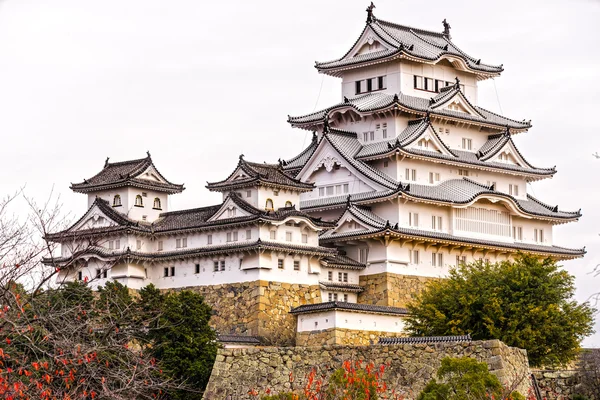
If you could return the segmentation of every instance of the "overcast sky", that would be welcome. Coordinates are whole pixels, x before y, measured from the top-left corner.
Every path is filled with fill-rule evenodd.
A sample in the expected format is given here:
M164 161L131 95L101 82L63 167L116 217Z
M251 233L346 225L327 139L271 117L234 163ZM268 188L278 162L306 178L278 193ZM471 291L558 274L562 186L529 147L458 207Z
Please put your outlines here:
M367 0L244 1L201 2L196 0L0 0L0 172L0 194L9 194L26 184L28 195L42 199L53 189L61 195L65 210L78 217L86 210L85 195L71 193L68 185L98 173L107 157L114 161L143 157L148 149L160 171L173 182L187 184L185 193L171 196L170 210L216 204L220 197L204 188L205 182L224 179L235 166L242 151L250 161L274 161L296 155L311 138L304 131L288 127L286 115L301 115L340 101L340 80L317 74L313 62L339 58L352 46L365 24ZM542 200L568 210L583 209L582 221L555 227L555 244L571 247L587 246L588 253L583 260L565 262L565 267L577 277L578 300L582 301L600 287L600 277L593 278L591 272L600 261L599 160L591 156L600 149L600 130L596 116L600 103L600 2L577 0L551 1L503 1L492 7L492 2L403 1L378 0L374 14L382 19L441 32L444 17L451 23L453 41L466 52L490 64L505 64L502 77L480 83L479 105L515 119L532 119L533 128L514 139L526 158L537 167L558 166L555 178L532 184L527 190ZM585 346L600 346L600 333L584 341Z

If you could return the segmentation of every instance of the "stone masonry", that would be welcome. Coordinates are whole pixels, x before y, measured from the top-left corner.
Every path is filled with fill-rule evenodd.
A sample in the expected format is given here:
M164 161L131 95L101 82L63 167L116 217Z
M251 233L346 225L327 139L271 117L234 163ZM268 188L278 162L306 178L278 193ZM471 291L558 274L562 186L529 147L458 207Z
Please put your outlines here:
M358 303L386 306L399 307L406 307L425 287L427 283L438 278L394 274L385 272L377 274L360 276L359 284L365 289L358 296Z
M321 301L319 286L315 286L263 281L248 282L206 286L198 286L182 288L198 292L204 296L205 300L213 309L214 314L211 318L211 325L221 334L236 334L262 337L265 344L290 346L295 344L296 326L296 317L288 313L292 308L305 304L317 303Z
M506 385L518 381L517 390L526 396L529 388L529 370L527 356L524 350L509 347L498 340L452 343L355 346L283 347L250 348L242 349L220 349L204 396L204 400L225 399L250 399L249 390L256 389L259 395L264 395L268 388L272 394L290 391L292 387L297 388L303 387L305 378L313 368L327 376L347 360L361 360L387 366L382 380L398 392L404 392L407 400L414 399L436 372L445 356L455 357L468 356L487 362L491 371ZM290 373L296 378L290 383Z
M398 337L407 335L387 332L374 331L354 330L339 328L333 328L318 331L300 332L296 333L296 346L340 345L365 345L376 344L380 337Z

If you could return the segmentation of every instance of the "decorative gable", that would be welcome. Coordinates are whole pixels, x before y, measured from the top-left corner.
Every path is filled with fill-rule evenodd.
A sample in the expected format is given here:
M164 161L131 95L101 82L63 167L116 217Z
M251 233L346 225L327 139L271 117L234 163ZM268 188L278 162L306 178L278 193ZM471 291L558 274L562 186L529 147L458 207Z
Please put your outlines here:
M147 180L155 182L168 183L165 179L161 177L157 170L153 167L155 166L150 166L147 169L135 178Z
M443 94L439 95L437 103L432 105L431 108L433 110L437 110L444 109L456 112L466 113L467 114L478 117L485 118L478 110L473 107L460 90L455 90L454 94L445 99L443 98Z
M343 59L348 59L370 53L389 50L391 49L389 45L385 44L372 29L369 27L363 31L363 33L354 46L347 54Z
M221 206L218 211L213 214L207 221L215 221L225 219L240 217L248 216L252 214L240 207L231 197L227 197L227 198Z
M104 228L121 225L113 219L104 212L97 204L93 204L86 214L70 228L69 228L68 232L74 232L92 229Z
M438 153L443 154L449 156L455 156L435 132L432 126L428 124L427 128L419 135L411 140L405 147L406 149L411 150L429 151Z

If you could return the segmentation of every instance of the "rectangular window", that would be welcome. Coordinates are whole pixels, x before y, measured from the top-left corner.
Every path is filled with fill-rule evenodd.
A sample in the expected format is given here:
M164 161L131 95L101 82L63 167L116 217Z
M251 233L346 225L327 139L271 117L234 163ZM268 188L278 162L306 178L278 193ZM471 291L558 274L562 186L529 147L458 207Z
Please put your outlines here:
M96 278L99 279L101 278L101 273L102 273L101 269L96 269Z
M300 271L300 261L296 260L295 259L293 266L294 270L296 271Z
M323 187L321 187L317 190L319 190L319 197L323 197L325 194L325 188Z
M368 132L364 132L363 135L363 141L366 141L364 142L368 141Z
M238 241L238 233L239 232L235 231L233 232L232 233L232 240L234 241Z
M108 246L109 250L112 250L114 247L114 243L112 240L108 242Z
M355 84L355 94L360 94L361 92L361 83L360 81L356 81Z
M332 293L328 293L328 301L330 301L330 303L333 299Z
M208 234L210 235L207 235L207 244L210 245L213 243L212 240L212 234Z
M326 187L326 192L327 196L332 196L334 193L334 188L333 186L330 186Z
M83 276L82 271L78 271L78 280L81 280L79 281L83 280Z
M219 263L218 261L214 261L213 264L213 272L218 272L219 270Z
M343 300L344 302L348 302L348 294L343 294Z
M409 226L414 227L418 227L419 225L419 217L418 213L409 212Z
M471 150L472 148L472 139L464 138L462 138L462 148L466 150Z
M432 216L432 229L435 230L441 231L443 229L442 224L442 217L440 216Z
M367 92L371 92L373 89L373 79L367 79L366 84L367 82Z
M519 187L518 185L514 185L514 196L519 196Z
M291 242L292 240L292 232L286 232L286 241Z
M195 274L199 274L200 272L200 264L195 264Z
M302 234L302 243L306 244L308 241L308 235L306 234Z
M226 235L226 240L227 242L231 242L232 240L232 234L231 232L227 232Z
M173 276L175 275L175 268L173 265L171 268L170 266L171 276Z
M419 264L419 251L417 250L410 250L410 263L413 264Z
M246 192L246 196L247 198L251 197L251 192L252 194L251 190L247 190Z
M378 82L378 86L377 87L379 90L387 88L386 87L385 80L385 76L381 76L377 78Z
M349 184L343 184L343 188L344 194L347 194L349 191Z
M225 269L226 265L225 260L221 260L220 263L220 271L225 271Z
M359 250L359 262L364 263L366 263L368 259L368 248L362 248L360 249Z
M383 167L386 168L388 167L389 163L388 161L384 161L383 163Z
M381 126L381 124L376 124L375 127L376 130L379 130Z
M328 281L332 281L333 279L333 273L332 271L328 271Z
M539 230L539 235L540 243L543 243L544 241L544 230L542 229Z
M165 267L163 271L164 275L164 277L168 277L169 275L169 268L167 267Z
M435 173L431 172L429 174L429 183L432 184L434 183L434 174Z
M278 259L278 268L280 269L284 269L284 260L282 259Z
M141 240L136 240L136 249L139 250L141 249Z
M115 249L118 250L120 249L120 240L118 239L116 240L115 241Z
M162 251L163 249L163 241L161 240L160 239L157 243L157 249L158 251Z
M374 139L374 131L370 131L369 134L370 140L373 141Z
M456 258L456 266L460 266L462 264L466 264L466 256L462 256L462 257L457 255Z
M338 282L342 282L342 276L343 276L342 272L338 272Z
M424 89L428 91L434 91L435 87L434 88L434 83L432 78L424 78Z
M437 253L438 257L438 266L442 267L443 265L443 253Z
M431 264L432 266L436 266L437 264L437 254L435 253L431 253L432 258L431 259Z
M348 273L343 273L343 282L347 283L348 281Z
M271 240L275 240L276 238L276 231L272 230L270 232L270 238Z
M412 173L411 175L412 181L416 181L417 179L417 171L416 169L412 169Z
M513 235L513 239L516 240L522 240L522 234L523 228L521 227L513 226L512 229Z
M464 169L459 169L458 172L460 176L469 176L469 171Z
M246 230L246 240L250 240L252 236L252 231L250 230Z
M187 246L187 238L182 238L182 248L186 248Z
M108 270L106 269L104 269L103 272L103 278L107 278L107 274Z
M176 248L181 248L181 239L176 239Z

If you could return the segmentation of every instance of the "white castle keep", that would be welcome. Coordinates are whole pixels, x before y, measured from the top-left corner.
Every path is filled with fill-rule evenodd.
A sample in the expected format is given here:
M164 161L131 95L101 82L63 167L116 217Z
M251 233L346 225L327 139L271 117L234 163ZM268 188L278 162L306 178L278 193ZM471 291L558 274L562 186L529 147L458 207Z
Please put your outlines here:
M376 336L402 335L406 304L428 280L446 276L450 267L480 259L491 262L511 259L518 251L561 260L583 257L585 250L560 247L553 243L553 226L580 219L581 212L563 211L528 194L528 183L553 177L557 169L532 166L516 146L512 136L529 131L531 121L511 119L478 107L478 81L500 76L504 67L487 64L463 52L451 41L450 28L445 19L441 33L391 23L375 17L372 6L367 9L367 21L355 44L338 60L316 63L317 72L341 78L340 102L316 113L287 118L292 127L313 131L312 143L297 156L271 164L250 162L240 156L239 163L225 180L208 184L207 189L223 193L221 204L169 212L167 196L183 192L184 186L172 183L157 170L150 157L122 162L106 162L101 172L70 188L88 195L88 211L68 229L48 236L61 245L61 255L45 261L62 267L59 280L87 280L95 286L112 279L137 290L151 283L161 289L193 288L202 292L215 309L215 327L228 344L279 343L364 343Z

